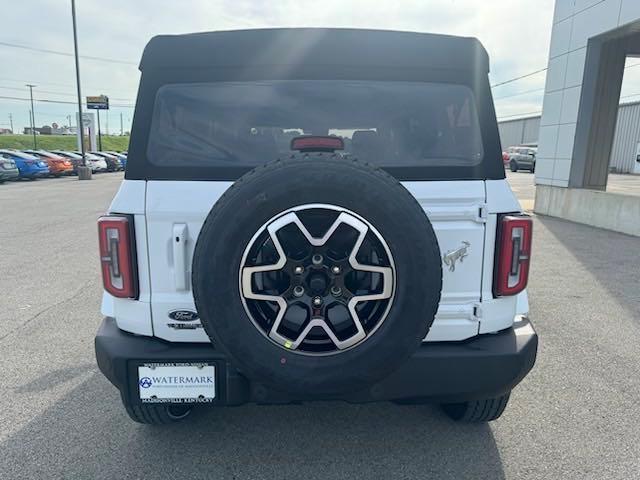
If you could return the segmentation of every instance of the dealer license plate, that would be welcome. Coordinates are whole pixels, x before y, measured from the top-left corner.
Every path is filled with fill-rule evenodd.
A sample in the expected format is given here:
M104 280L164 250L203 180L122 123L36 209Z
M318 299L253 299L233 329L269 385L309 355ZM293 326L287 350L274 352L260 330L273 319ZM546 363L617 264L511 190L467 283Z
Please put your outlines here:
M138 366L138 385L140 398L143 403L183 403L212 402L215 397L215 366L204 363L149 363Z

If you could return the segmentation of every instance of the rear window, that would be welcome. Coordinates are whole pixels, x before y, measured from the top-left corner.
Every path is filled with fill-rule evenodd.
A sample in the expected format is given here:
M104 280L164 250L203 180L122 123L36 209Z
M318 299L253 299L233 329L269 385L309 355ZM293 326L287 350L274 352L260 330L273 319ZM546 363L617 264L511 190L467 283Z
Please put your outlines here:
M464 85L415 82L320 80L276 81L221 82L202 84L172 84L161 87L157 93L147 148L148 161L158 166L221 167L252 167L291 153L290 144L292 138L302 135L334 135L343 138L346 148L340 153L346 156L353 155L384 167L457 166L476 166L483 160L483 146L473 92Z

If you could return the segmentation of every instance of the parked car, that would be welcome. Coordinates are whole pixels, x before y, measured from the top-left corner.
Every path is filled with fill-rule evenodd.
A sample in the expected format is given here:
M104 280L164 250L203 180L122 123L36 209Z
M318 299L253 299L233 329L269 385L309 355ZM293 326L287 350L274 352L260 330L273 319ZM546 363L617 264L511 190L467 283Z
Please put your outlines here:
M91 151L90 153L104 159L107 165L107 171L112 172L122 170L122 165L119 158L115 155L106 152L100 151Z
M127 414L138 423L165 424L185 418L194 409L247 403L274 404L324 400L359 402L391 400L400 403L439 403L453 420L484 423L500 417L512 391L534 365L538 340L529 318L526 289L531 249L532 219L523 213L506 180L488 75L489 57L477 39L390 31L308 28L234 31L156 37L145 47L127 174L109 209L98 221L104 319L94 341L100 371L118 388ZM189 125L214 125L195 134L181 123L187 118ZM295 54L303 44L309 55Z
M50 152L54 154L58 155L66 159L71 162L73 169L73 174L77 174L77 167L82 165L82 159L81 155L78 155L72 152L59 150L51 150Z
M20 177L32 180L39 178L48 176L50 172L47 162L42 160L38 157L15 150L3 149L0 153L4 158L9 158L13 160L18 168Z
M107 171L107 165L104 159L86 152L85 153L85 159L88 167L90 167L93 173L102 172ZM61 155L66 158L68 158L74 162L74 170L77 174L77 167L82 164L82 157L81 152L56 150L51 152Z
M5 157L4 154L0 153L0 183L4 183L5 181L12 180L19 178L19 170L14 160L8 156Z
M508 147L505 151L502 152L503 165L504 163L505 168L508 167L511 154L515 152L516 147L510 146L512 147Z
M121 163L123 171L126 167L127 157L125 153L121 153L113 151L108 151L105 153L108 153L118 157Z
M91 167L93 173L104 172L108 171L108 165L105 159L99 156L89 152L85 152L85 158L87 161L87 165ZM81 155L81 152L77 151L72 152Z
M528 170L532 173L534 173L537 153L537 147L515 147L509 158L509 167L512 172L516 172L521 169Z
M74 166L70 160L54 153L43 150L23 150L23 152L37 157L47 162L51 175L58 177L65 175L73 174Z

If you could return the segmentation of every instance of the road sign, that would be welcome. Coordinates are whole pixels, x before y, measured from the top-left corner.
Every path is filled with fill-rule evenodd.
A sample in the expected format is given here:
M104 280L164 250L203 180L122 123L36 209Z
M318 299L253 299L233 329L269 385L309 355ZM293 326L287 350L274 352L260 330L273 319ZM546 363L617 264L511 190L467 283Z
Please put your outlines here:
M96 109L98 110L103 109L109 109L109 101L108 97L104 95L98 96L86 96L87 109Z

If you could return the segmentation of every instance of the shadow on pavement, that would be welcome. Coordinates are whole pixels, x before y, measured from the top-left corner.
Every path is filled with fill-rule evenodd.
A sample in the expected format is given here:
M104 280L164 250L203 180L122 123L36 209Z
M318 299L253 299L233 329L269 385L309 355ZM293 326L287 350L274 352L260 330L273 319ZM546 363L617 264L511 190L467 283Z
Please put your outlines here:
M534 249L544 250L544 256L565 255L567 250L594 278L601 286L627 309L640 314L640 238L544 216L540 216L536 219L560 242L562 251L548 250L554 247L548 243L535 243ZM556 279L561 279L565 282L570 282L569 275L580 275L579 271L570 272L562 271L563 263L559 262L554 267L560 269L556 272L547 271L547 275L557 274ZM579 299L583 295L579 292L574 292L573 297ZM554 268L550 261L547 268Z
M52 371L42 376L37 378L26 384L16 389L16 393L35 393L48 390L86 373L97 368L95 364L84 364L79 366L68 367Z
M126 417L117 392L100 374L97 372L1 444L0 478L278 478L364 478L368 479L409 478L480 478L503 479L504 475L499 453L490 427L486 425L458 425L446 419L435 406L398 406L387 403L364 405L329 403L283 406L246 406L198 411L185 422L165 427L154 427L135 424Z

